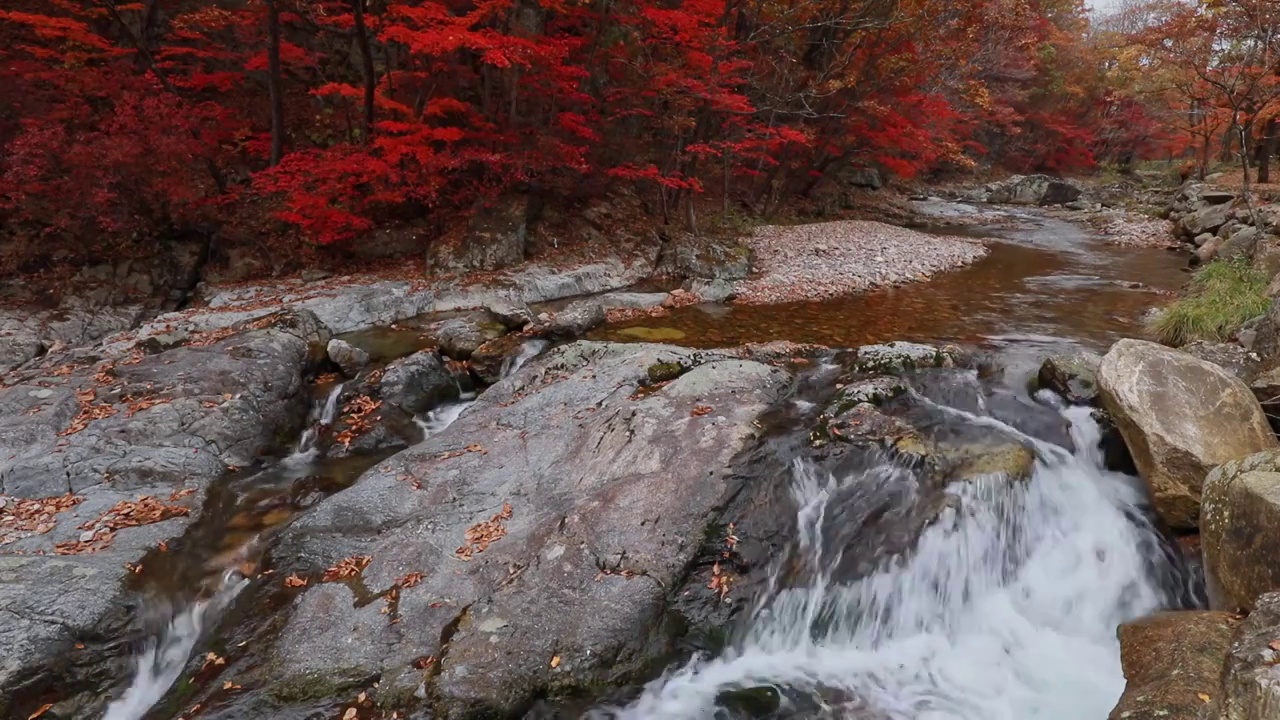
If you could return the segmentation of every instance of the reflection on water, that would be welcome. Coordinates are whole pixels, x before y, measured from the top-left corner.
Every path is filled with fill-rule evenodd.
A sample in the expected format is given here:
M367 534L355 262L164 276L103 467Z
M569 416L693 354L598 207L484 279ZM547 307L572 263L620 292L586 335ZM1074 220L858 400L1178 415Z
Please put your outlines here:
M824 301L764 306L696 306L677 309L668 317L644 318L605 327L593 333L593 338L632 342L643 336L635 328L661 328L663 334L683 333L679 344L707 348L783 339L842 348L893 340L944 341L985 344L1061 344L1063 336L1100 350L1121 336L1139 334L1141 314L1160 301L1159 292L1175 290L1186 281L1185 258L1169 251L1113 247L1091 237L1073 224L1041 218L1001 232L1003 239L990 242L990 256L968 268L940 275L932 281Z

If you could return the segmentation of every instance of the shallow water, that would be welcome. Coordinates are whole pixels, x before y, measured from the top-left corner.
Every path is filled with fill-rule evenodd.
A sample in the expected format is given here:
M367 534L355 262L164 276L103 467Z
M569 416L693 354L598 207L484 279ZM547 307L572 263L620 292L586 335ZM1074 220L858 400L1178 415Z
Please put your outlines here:
M625 341L647 340L655 333L664 341L706 349L782 339L844 348L893 340L944 341L1015 348L1041 356L1061 347L1082 346L1101 350L1119 337L1139 334L1142 313L1162 300L1160 293L1176 290L1187 281L1185 256L1164 250L1115 247L1089 235L1084 229L1057 219L1022 215L1015 225L965 233L995 236L988 256L970 267L939 275L931 281L829 300L768 306L736 305L702 305L676 309L668 317L640 319L608 326L593 333L592 338Z

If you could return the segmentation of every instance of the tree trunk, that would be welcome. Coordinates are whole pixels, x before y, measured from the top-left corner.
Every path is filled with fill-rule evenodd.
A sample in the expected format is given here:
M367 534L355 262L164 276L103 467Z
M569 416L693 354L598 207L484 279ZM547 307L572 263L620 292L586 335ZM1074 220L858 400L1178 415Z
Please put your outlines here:
M1257 183L1269 183L1270 160L1275 151L1275 135L1277 120L1273 118L1264 123L1263 136L1258 144L1258 160Z
M271 130L270 166L276 166L284 155L284 108L283 104L280 55L280 30L278 0L266 0L269 43L268 50L268 84L270 100Z
M371 141L374 131L376 77L373 56L365 21L364 4L365 0L352 0L356 40L360 52L362 72L364 81L363 112L363 142L367 143Z

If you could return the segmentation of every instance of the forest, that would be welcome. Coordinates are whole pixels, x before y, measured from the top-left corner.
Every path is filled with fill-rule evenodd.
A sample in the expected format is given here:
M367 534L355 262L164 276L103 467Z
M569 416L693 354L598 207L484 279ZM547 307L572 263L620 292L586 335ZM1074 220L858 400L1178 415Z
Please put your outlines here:
M624 187L661 223L697 232L702 207L768 217L791 203L840 187L858 172L923 182L989 171L1082 174L1104 169L1126 172L1144 161L1165 161L1187 176L1225 158L1267 179L1280 101L1280 3L1275 0L1127 0L1120 8L1092 11L1078 0L303 0L9 0L0 13L0 269L7 273L149 251L170 237L234 230L264 238L278 251L359 246L378 228L410 222L439 234L477 210L479 202L513 192L568 206Z

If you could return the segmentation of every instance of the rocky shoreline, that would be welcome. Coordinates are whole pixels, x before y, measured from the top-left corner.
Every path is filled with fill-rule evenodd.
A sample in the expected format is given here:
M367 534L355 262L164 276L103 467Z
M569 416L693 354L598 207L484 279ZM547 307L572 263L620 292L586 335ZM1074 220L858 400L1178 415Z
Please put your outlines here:
M800 456L834 473L885 460L913 467L911 499L850 497L849 512L894 508L851 524L859 534L832 539L849 549L829 579L852 582L910 552L921 535L963 505L965 483L1033 483L1042 442L1075 451L1070 424L1055 403L1028 403L999 382L1000 369L964 348L900 343L841 350L778 343L713 351L577 340L612 317L706 299L779 302L916 279L982 257L982 243L869 224L767 229L754 242L755 275L744 275L741 253L590 264L568 269L518 266L471 285L369 276L203 289L203 303L179 310L151 303L91 322L64 307L6 335L9 364L0 393L0 608L11 620L0 627L0 718L98 716L131 670L131 646L148 634L142 603L180 562L189 584L171 599L230 606L179 673L191 679L165 696L175 717L253 718L315 712L366 719L427 708L442 717L511 717L574 698L590 703L642 681L694 650L718 653L753 598L816 581L796 552L788 458ZM1270 643L1280 643L1280 583L1272 567L1280 449L1260 404L1280 313L1257 322L1247 378L1225 360L1232 348L1183 352L1140 341L1120 341L1106 354L1050 358L1033 387L1096 411L1112 466L1135 468L1146 484L1175 569L1196 563L1178 547L1199 534L1213 610L1191 610L1135 621L1119 630L1128 689L1115 712L1192 718L1203 707L1235 720L1270 701ZM671 292L622 292L670 262L706 270ZM987 415L1007 429L957 420L935 406L941 401ZM258 493L229 501L227 483L252 482L263 472ZM353 461L357 469L339 483L317 468ZM269 475L302 452L311 471ZM1194 670L1169 679L1170 657ZM448 410L453 424L438 430L432 415ZM387 333L369 345L360 332ZM1195 584L1190 569L1174 585Z

